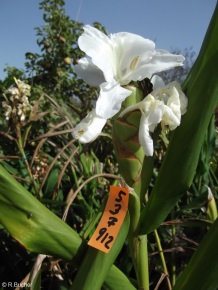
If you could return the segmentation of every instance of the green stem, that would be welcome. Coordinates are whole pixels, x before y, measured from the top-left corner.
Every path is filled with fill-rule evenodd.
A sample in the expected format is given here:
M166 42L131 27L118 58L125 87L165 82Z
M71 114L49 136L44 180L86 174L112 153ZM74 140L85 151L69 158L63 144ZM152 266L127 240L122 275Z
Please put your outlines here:
M19 150L22 157L22 159L25 165L31 181L31 183L34 189L35 193L38 199L39 197L40 199L40 193L39 195L38 190L36 186L35 181L33 177L31 169L27 160L25 152L23 146L22 138L20 132L20 130L17 126L16 130L17 128L17 137L18 137L16 142Z
M171 280L172 286L174 286L176 282L176 272L175 255L175 251L173 250L171 254ZM176 226L174 225L172 225L172 249L176 248L175 247L176 228ZM174 208L173 210L172 208L171 215L171 220L174 220L175 216Z
M147 240L147 235L133 236L129 236L129 243L130 251L132 256L134 268L136 273L138 285L138 289L141 290L149 290L149 280L148 261Z
M154 166L154 156L145 156L143 162L141 174L141 180L140 197L141 203L144 204L147 202L146 198L146 194L147 192L152 178Z
M162 262L163 272L164 273L167 280L168 288L170 290L172 289L172 287L169 277L169 275L165 259L163 252L162 246L161 243L157 230L154 230L154 233L157 244L158 249L161 261Z
M72 172L75 183L76 188L80 187L79 186L78 179L76 175L76 173L74 167L72 167Z
M148 263L147 240L147 235L138 235L138 225L140 218L140 202L139 198L136 194L135 192L130 194L129 208L130 216L129 242L129 246L131 255L133 260L133 264L135 269L136 274L138 283L138 289L141 290L149 290L149 278Z
M139 289L142 290L148 290L149 288L149 273L148 268L149 270L148 262L148 258L147 239L147 235L142 235L138 236L138 264L139 268L138 273Z

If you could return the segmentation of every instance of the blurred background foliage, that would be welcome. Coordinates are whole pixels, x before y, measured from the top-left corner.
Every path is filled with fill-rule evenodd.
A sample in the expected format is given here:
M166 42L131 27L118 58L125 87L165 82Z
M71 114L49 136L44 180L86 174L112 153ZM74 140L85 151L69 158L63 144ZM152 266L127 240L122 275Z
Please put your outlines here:
M26 52L25 70L13 67L6 67L7 77L0 81L0 102L5 101L4 96L8 88L15 86L14 78L23 80L31 86L31 95L29 99L33 109L27 116L25 121L16 123L5 119L4 111L1 105L0 122L1 126L0 159L2 166L47 207L58 216L63 219L85 239L89 239L99 219L107 198L105 194L108 190L110 184L116 184L120 172L114 154L111 133L112 126L109 120L101 137L90 144L82 145L72 138L71 131L78 121L90 111L98 95L98 88L91 87L78 78L74 72L73 67L84 54L78 48L77 40L82 31L83 24L69 18L65 13L63 0L43 0L40 4L39 9L43 10L44 27L36 27L37 42L42 53ZM207 192L211 190L216 200L218 185L218 140L217 135L218 117L215 113L210 123L205 139L194 180L189 190L172 211L162 226L158 229L166 261L172 277L176 277L185 267L207 231L208 224L213 221L210 211ZM36 258L36 254L28 252L17 242L8 235L4 228L0 224L0 282L7 281L20 282L30 271ZM42 289L68 289L77 270L69 262L59 261L58 267L53 267L52 259L46 259L43 264L42 273ZM155 289L161 283L160 289L168 289L166 281L162 281L163 271L154 234L149 234L150 273L151 289ZM195 54L190 47L185 50L172 49L172 53L182 53L186 59L184 66L160 74L166 83L175 80L182 84L190 69L195 59ZM170 136L169 132L162 133L155 149L155 165L152 179L149 190L151 190L158 174L159 168L169 142ZM127 245L126 243L116 261L116 265L126 274L134 280L136 279ZM92 24L103 32L107 30L98 22Z

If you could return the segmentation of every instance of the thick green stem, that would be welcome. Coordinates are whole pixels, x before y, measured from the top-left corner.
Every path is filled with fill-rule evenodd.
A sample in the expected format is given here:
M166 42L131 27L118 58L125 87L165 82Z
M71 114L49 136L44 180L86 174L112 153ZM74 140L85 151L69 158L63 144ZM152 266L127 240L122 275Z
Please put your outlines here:
M149 277L148 264L147 241L147 235L139 235L138 231L141 209L141 205L145 204L145 195L150 182L153 170L153 162L152 158L147 158L145 163L144 160L144 152L138 140L138 131L141 115L141 111L137 110L136 111L130 112L121 118L119 116L115 116L113 122L113 137L114 147L119 165L120 172L128 186L134 189L134 193L130 193L129 208L130 215L129 244L130 250L138 282L138 288L141 290L149 290ZM143 92L136 87L132 86L128 86L128 90L132 90L132 94L122 103L122 110L137 103L143 99Z
M138 289L141 290L149 290L149 280L148 261L147 240L147 236L145 235L138 235L138 225L140 218L140 206L141 208L140 201L138 195L137 196L135 192L131 194L130 195L129 210L130 214L130 218L129 241L129 246L137 278L138 284Z
M149 288L149 275L148 258L147 239L147 235L141 235L137 237L138 239L138 264L139 268L138 273L138 277L139 289L142 290L148 290Z

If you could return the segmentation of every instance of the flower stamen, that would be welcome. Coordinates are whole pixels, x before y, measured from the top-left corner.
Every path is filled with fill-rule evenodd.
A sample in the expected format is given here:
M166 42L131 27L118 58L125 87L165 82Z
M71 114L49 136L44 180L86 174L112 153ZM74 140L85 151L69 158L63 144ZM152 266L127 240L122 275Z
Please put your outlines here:
M133 71L134 71L138 64L140 59L140 56L136 56L132 61L130 65L130 69Z
M79 131L78 132L76 136L76 138L77 138L83 134L84 134L85 131L82 129Z

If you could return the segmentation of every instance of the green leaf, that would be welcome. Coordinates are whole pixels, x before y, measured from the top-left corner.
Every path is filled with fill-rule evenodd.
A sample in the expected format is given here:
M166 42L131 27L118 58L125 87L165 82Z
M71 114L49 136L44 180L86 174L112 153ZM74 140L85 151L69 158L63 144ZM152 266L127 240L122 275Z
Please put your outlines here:
M204 192L198 197L192 200L190 203L183 206L181 208L182 211L187 210L194 209L198 209L204 206L208 201L208 192L206 191ZM205 188L206 190L206 187Z
M41 288L41 270L39 271L38 272L31 286L31 290L40 290Z
M107 279L104 284L102 289L107 290L136 290L136 289L130 282L127 278L117 267L113 266L112 266L107 276Z
M5 169L9 172L14 175L18 175L18 170L10 165L11 164L7 164L9 163L3 160L2 162L1 160L1 163Z
M47 179L43 188L44 197L49 198L47 197L51 197L54 191L55 187L57 183L60 172L60 171L59 167L55 165L52 169Z
M141 226L140 233L149 233L160 225L167 216L173 207L190 186L192 182L198 162L201 149L211 117L214 112L218 99L218 44L217 40L218 30L218 6L217 6L213 17L209 27L199 55L183 87L185 93L189 99L188 109L186 114L182 118L181 125L175 131L173 135L154 187L149 200L144 209L141 216Z
M121 249L125 241L126 237L128 233L129 225L129 215L127 214L125 219L119 232L114 244L109 253L104 253L94 248L89 247L77 274L71 289L90 290L100 290L106 276L115 260ZM122 283L122 290L124 289L134 289L129 282L128 288L127 288ZM118 290L120 288L109 288ZM114 282L114 278L110 281ZM111 287L115 287L112 284ZM109 281L109 279L106 280Z
M17 181L0 165L0 222L12 236L30 251L42 254L46 254L62 258L69 260L76 256L75 263L79 263L83 257L82 241L78 234L65 223L50 211L34 197ZM105 282L110 286L114 279L123 284L125 289L135 290L125 275L114 266L109 270L110 278L106 277ZM126 231L126 225L125 227L120 237L124 238ZM120 250L115 247L116 254ZM111 285L110 289L115 289ZM116 290L122 290L118 288Z
M21 243L24 247L33 252L58 256L69 260L75 255L81 243L81 240L78 234L65 223L45 207L34 197L18 182L0 165L0 221L12 236Z
M174 290L181 290L185 289L192 290L201 289L210 290L214 290L218 289L218 249L217 245L218 237L218 218L211 227L209 231L203 240L193 256L188 264L178 279L173 289Z

